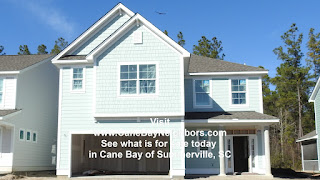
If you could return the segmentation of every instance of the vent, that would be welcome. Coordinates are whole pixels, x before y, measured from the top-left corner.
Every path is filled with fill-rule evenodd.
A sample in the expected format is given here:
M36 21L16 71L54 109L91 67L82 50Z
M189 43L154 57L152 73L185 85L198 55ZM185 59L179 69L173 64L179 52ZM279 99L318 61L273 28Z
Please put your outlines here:
M134 44L142 44L143 43L143 39L142 41L143 37L142 32L141 31L138 31L134 32L133 36L133 40Z

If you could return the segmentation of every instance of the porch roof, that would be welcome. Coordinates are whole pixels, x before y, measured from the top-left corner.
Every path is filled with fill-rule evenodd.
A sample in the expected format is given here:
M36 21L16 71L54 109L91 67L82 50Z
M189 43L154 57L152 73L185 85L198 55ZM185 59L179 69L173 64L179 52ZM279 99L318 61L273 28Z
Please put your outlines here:
M256 112L252 111L231 111L227 112L186 112L185 119L188 120L199 120L203 119L218 120L278 120L278 118L273 116Z
M300 142L314 139L318 139L317 138L316 130L313 131L303 136L296 141L296 142Z
M16 109L7 109L5 110L0 110L0 120L1 120L9 116L13 115L18 112L22 110Z

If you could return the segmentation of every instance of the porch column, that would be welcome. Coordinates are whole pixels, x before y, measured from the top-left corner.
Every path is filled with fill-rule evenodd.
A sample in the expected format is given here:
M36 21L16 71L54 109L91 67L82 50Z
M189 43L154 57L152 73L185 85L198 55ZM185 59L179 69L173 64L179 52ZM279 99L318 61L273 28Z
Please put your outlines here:
M219 157L220 163L220 172L219 176L226 176L225 167L225 158L223 157ZM219 131L219 152L224 152L224 137L223 133L224 135L223 131Z
M265 175L269 175L272 176L271 171L270 155L270 149L269 134L269 127L267 126L264 127L264 132L265 154Z

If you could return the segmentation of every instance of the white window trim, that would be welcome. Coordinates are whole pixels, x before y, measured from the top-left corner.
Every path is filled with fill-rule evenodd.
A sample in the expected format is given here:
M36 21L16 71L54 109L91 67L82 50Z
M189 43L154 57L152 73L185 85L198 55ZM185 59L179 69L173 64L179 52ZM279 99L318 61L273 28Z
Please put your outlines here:
M26 130L25 133L25 138L26 142L31 142L32 140L32 131L30 130ZM27 139L27 135L29 131L30 135L30 140Z
M3 129L0 125L0 159L2 156L2 144L3 140L2 142L3 136Z
M211 108L213 107L212 88L213 90L212 85L212 80L210 79L200 78L196 78L198 79L193 79L193 108ZM197 105L196 102L196 98L195 83L196 80L209 80L209 105Z
M198 129L195 131L212 131L209 129ZM200 147L197 147L197 152L203 151L205 150L200 150ZM208 141L211 142L211 136L206 136L208 137ZM211 148L209 146L207 152L211 152ZM197 141L200 142L200 141L199 137L201 136L197 136Z
M38 141L38 132L36 131L32 131L31 141L34 143L37 143ZM36 135L36 141L33 141L34 132Z
M26 133L25 129L20 128L18 132L18 137L20 141L25 141L26 137ZM20 138L20 131L23 131L23 139Z
M86 67L84 66L73 66L75 67L71 67L70 70L70 78L71 82L70 85L70 89L71 93L85 93L86 77ZM83 68L83 76L82 85L82 89L73 89L73 70L76 68Z
M249 82L249 78L247 77L234 77L229 79L229 103L231 108L245 108L249 107L249 85L248 87ZM239 80L241 79L245 79L246 81L246 104L233 104L232 101L232 80Z
M3 84L2 85L3 90L2 88L2 101L0 103L0 108L4 108L5 104L4 101L5 103L5 97L4 99L5 95L5 88L6 90L5 83L6 85L5 81L5 77L0 77L0 81L1 79Z
M157 62L121 62L117 64L118 68L117 77L118 75L117 82L117 97L147 97L158 96L159 94L159 63ZM120 80L121 69L121 65L137 65L137 83L136 87L137 89L136 94L121 94L120 91L120 86L121 78ZM140 85L139 80L140 82L139 73L139 65L144 65L146 64L150 65L151 64L155 64L156 66L156 76L155 80L156 82L155 84L156 88L155 93L151 94L146 94L148 93L142 94L140 94ZM143 80L142 78L141 80Z

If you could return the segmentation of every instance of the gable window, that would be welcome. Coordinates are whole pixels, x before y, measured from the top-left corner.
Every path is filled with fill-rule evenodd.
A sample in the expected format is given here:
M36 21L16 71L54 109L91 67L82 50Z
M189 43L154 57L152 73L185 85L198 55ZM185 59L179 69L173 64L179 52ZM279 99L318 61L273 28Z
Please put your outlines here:
M205 106L210 107L211 105L210 94L211 90L210 85L210 81L208 80L195 80L194 83L194 96L195 106Z
M84 84L83 81L84 77L83 72L83 68L73 68L72 73L72 78L73 76L72 83L72 90L83 90L84 88L83 89Z
M138 65L121 65L120 68L120 94L155 94L156 92L156 65L154 64L142 64Z
M232 79L231 82L231 86L232 100L232 104L236 105L237 104L246 104L246 79Z
M2 102L3 96L3 79L0 79L0 104L2 104L3 100Z

